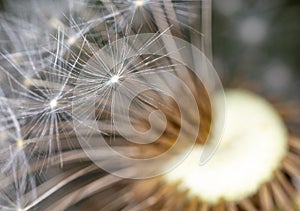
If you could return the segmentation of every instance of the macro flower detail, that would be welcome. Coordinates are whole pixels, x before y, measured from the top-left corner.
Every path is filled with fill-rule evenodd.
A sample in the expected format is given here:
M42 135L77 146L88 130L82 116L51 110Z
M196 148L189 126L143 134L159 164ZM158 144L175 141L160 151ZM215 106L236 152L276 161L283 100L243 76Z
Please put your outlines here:
M293 81L291 53L286 58L273 54L278 46L293 52L292 46L285 46L284 42L275 45L272 41L277 39L273 29L283 23L286 38L295 35L286 29L292 24L275 11L287 5L298 6L293 1L258 3L252 1L170 0L43 0L15 1L3 0L0 17L0 210L13 211L43 210L47 211L116 210L212 210L220 211L253 210L269 211L274 210L295 211L300 209L300 176L299 99L291 100L299 91ZM284 17L298 17L292 8ZM265 5L276 5L269 16ZM221 38L222 33L230 37L232 42ZM220 24L212 29L212 22ZM212 14L212 5L217 8Z

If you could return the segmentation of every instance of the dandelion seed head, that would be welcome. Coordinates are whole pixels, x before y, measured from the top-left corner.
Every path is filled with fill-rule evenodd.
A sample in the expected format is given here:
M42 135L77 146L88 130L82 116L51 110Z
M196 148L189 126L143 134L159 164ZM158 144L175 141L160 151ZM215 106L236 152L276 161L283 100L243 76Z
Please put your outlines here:
M113 75L110 80L110 83L113 84L120 82L119 81L119 77L120 79L119 75Z
M59 28L57 27L63 28L64 26L64 25L60 20L55 17L53 17L49 20L49 24L54 28Z
M138 0L134 1L134 3L136 7L142 7L144 4L145 3L144 0Z
M57 99L52 99L50 102L50 108L53 109L57 106Z
M280 164L287 152L287 130L281 118L267 101L253 94L244 91L236 90L226 92L226 126L218 149L212 158L206 163L202 165L198 164L201 154L206 146L197 146L186 159L176 169L165 176L167 181L175 182L179 180L183 181L183 187L189 189L203 200L213 203L217 203L221 198L230 201L238 201L257 192L260 186L271 179L274 171L280 167ZM222 175L222 179L220 181L220 175ZM243 122L243 124L238 123Z
M23 84L27 87L29 87L33 84L31 79L27 78L23 81Z
M20 148L24 146L24 140L22 139L18 139L17 142L17 146Z
M68 38L67 43L67 44L71 46L72 45L75 43L76 43L77 39L76 36L72 36Z

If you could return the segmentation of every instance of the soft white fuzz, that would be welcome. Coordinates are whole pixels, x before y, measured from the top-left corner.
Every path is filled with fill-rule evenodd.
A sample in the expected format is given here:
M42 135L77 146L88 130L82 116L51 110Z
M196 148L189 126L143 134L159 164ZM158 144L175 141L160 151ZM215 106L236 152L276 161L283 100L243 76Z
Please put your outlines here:
M196 195L201 199L211 203L216 203L222 199L233 201L241 199L255 193L258 189L260 185L271 179L274 171L279 167L281 161L286 153L287 147L287 131L282 120L272 106L267 101L260 97L251 93L240 90L231 90L226 92L226 123L224 133L217 151L209 161L201 166L198 165L201 153L206 148L199 146L195 147L188 157L174 170L164 176L168 182L182 180L183 188L188 188L192 194Z

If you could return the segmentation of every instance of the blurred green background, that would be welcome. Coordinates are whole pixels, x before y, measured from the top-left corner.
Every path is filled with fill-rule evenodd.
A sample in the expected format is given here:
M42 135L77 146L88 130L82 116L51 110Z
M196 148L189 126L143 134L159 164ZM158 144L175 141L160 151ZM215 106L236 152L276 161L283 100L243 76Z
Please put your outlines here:
M213 0L213 51L215 67L220 72L227 76L229 80L237 75L246 75L261 83L267 89L273 92L293 93L298 94L299 90L300 64L300 0L267 0L263 1L249 0Z

